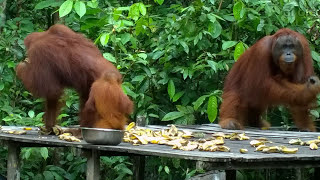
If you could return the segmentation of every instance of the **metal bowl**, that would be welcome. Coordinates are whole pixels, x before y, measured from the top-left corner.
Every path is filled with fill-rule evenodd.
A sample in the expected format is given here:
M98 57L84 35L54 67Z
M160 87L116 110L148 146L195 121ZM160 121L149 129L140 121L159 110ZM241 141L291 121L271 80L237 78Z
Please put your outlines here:
M81 130L83 139L88 143L94 144L107 145L116 145L120 144L124 136L124 131L122 130L107 129L99 128L90 128L82 127Z

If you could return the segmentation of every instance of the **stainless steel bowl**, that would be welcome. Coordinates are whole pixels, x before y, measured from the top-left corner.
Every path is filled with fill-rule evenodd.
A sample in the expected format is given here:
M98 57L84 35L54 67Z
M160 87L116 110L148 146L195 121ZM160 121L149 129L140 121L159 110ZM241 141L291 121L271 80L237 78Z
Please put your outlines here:
M83 139L88 143L94 144L107 145L116 145L120 144L124 136L124 131L122 130L107 129L99 128L90 128L82 127L81 130Z

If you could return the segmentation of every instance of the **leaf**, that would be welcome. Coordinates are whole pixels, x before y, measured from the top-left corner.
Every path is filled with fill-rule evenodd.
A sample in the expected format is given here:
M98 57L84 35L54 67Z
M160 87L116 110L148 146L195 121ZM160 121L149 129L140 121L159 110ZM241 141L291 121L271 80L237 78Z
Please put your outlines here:
M168 84L168 93L170 97L171 100L175 94L175 86L173 81L171 79Z
M118 20L120 17L122 13L122 11L116 8L115 8L113 12L113 17L115 21L119 21Z
M208 14L207 16L209 20L213 23L216 21L216 17L212 14Z
M56 118L59 120L60 120L65 117L69 117L69 115L67 114L61 114Z
M81 18L86 12L86 6L84 2L80 1L76 1L75 6L74 4L74 8L76 12L80 17Z
M195 111L196 110L198 110L198 108L202 105L204 101L208 96L209 95L204 95L200 97L193 103Z
M222 45L222 49L225 50L230 48L236 45L237 43L237 41L224 41Z
M241 18L240 16L241 12L242 8L243 10L243 3L240 1L239 1L236 3L235 4L233 8L233 13L234 17L236 20L240 20Z
M135 82L142 82L144 80L145 76L146 75L140 75L136 76L130 81Z
M107 44L109 39L110 35L109 33L103 33L100 38L100 43L104 46Z
M116 59L112 54L108 53L103 53L103 57L109 61L115 63L118 61Z
M70 13L72 9L73 5L73 1L72 0L68 0L66 1L60 6L59 11L59 16L62 17L63 17Z
M87 2L87 5L92 8L97 8L98 6L98 4L99 2L95 0L96 1L91 1Z
M178 42L183 46L184 50L188 55L189 52L189 48L187 44L185 43L187 42L181 41Z
M170 172L170 171L168 166L165 166L164 169L167 174L171 173Z
M164 53L164 51L156 51L153 55L152 59L154 59L155 60L160 58Z
M64 178L60 175L57 173L53 171L52 172L53 176L54 174L55 180L64 180Z
M179 91L181 92L176 93L173 98L172 101L172 102L176 102L178 100L182 97L182 94L183 96L185 92L183 91Z
M184 69L183 73L183 77L184 81L188 76L189 74L189 70L188 69Z
M131 34L127 33L124 33L126 34L123 34L119 37L121 38L121 42L124 46L127 42L129 42L131 38Z
M60 6L62 2L61 1L51 0L45 0L47 1L42 1L37 4L36 3L35 9L38 10L43 9L49 7L56 7Z
M31 154L32 148L27 148L24 154L24 158L26 159L30 159L29 158Z
M37 114L36 119L39 119L43 117L44 113L45 112L40 112L42 113Z
M311 116L312 114L315 118L319 118L319 112L315 110L310 110Z
M175 112L171 112L165 115L161 121L170 121L181 117L184 116L184 113L176 111Z
M48 157L48 148L44 147L40 148L40 153L42 157L46 160Z
M158 169L159 174L162 170L163 168L163 167L161 164Z
M208 31L213 38L215 38L219 37L222 31L222 27L218 21L216 21L213 23L210 22L208 26Z
M155 0L155 2L156 2L160 5L162 5L164 1L165 0Z
M217 66L218 64L216 62L209 60L207 61L210 67L216 72L217 72Z
M35 113L33 112L35 111L30 110L28 113L28 114L30 118L34 118Z
M45 180L54 180L54 174L53 176L52 172L48 171L44 171L43 174L43 175L45 178Z
M210 122L213 123L217 116L217 100L216 96L210 96L208 103L207 110L208 117Z
M315 51L311 51L311 53L312 57L315 61L320 62L320 57L319 53L318 53ZM1 90L1 89L0 88L0 90Z
M144 16L146 15L146 8L144 4L143 3L139 3L139 9L140 13Z
M213 6L215 4L215 0L210 0L210 2Z
M237 61L239 57L243 54L245 50L244 46L242 42L240 42L236 45L234 53L234 60Z
M138 20L140 15L139 11L140 12L139 8L139 4L137 3L131 5L129 10L128 17L129 17L136 21L137 20Z
M147 54L143 53L140 53L136 55L140 56L139 57L145 60L147 58Z

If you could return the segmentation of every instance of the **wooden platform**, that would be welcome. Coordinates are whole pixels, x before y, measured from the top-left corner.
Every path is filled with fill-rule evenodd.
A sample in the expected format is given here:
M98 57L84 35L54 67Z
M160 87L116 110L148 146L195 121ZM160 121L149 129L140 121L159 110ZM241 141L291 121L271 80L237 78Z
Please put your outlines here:
M307 140L317 139L320 133L306 132L276 131L251 129L244 131L237 131L225 130L214 124L208 124L204 125L184 126L176 126L180 129L186 129L193 131L206 133L225 132L223 133L244 132L250 137L250 140L242 141L237 141L225 140L225 145L231 148L231 152L207 152L195 150L196 151L184 151L171 149L171 146L153 144L134 146L128 143L122 143L117 146L105 146L89 144L83 141L78 143L60 140L55 136L50 135L48 136L38 135L36 131L30 131L25 135L15 135L3 133L0 133L0 140L6 141L9 144L19 145L19 147L69 147L71 146L98 153L97 158L101 154L113 156L111 155L150 156L159 156L173 158L178 158L198 161L207 164L206 167L212 167L211 169L233 170L238 169L276 168L295 168L316 167L320 167L320 150L310 150L308 146L289 145L289 140L299 138L304 141ZM250 146L249 142L253 139L259 137L263 137L273 142L273 145L284 145L288 147L298 147L299 149L296 154L288 154L274 153L268 154L260 152L255 152L255 148ZM149 125L148 128L155 129L160 129L167 128L169 127ZM240 148L245 148L249 151L246 155L239 152ZM13 127L3 127L3 130L5 130ZM21 127L14 127L18 130Z

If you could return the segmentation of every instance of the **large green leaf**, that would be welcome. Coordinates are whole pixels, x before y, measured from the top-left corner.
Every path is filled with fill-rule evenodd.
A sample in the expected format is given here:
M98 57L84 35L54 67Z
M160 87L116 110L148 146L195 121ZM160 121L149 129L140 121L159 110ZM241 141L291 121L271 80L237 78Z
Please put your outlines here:
M80 17L81 18L86 12L86 7L85 3L84 3L81 1L76 1L75 6L74 4L74 8L76 12Z
M129 10L128 17L129 17L135 20L135 21L139 19L140 13L139 7L139 3L136 3L131 5Z
M30 118L34 118L35 114L34 111L30 110L28 113L28 114Z
M210 96L208 103L207 110L208 117L210 122L213 123L217 116L217 100L216 96Z
M176 102L178 100L183 96L185 92L183 91L181 91L177 93L173 96L172 101L172 102Z
M217 68L218 64L216 62L209 60L207 61L209 66L216 72L217 72Z
M167 114L163 117L162 121L167 121L174 120L183 116L184 116L184 113L176 111L175 112L171 112Z
M208 26L208 31L211 35L214 39L215 38L219 37L222 31L222 27L218 21L217 20L213 23L210 22Z
M245 48L242 42L240 42L236 45L234 53L234 59L235 61L238 60L239 57L244 53L245 49Z
M68 0L66 1L60 6L59 11L59 16L62 17L63 17L67 15L71 12L73 6L73 2L72 0Z
M51 173L53 172L48 171L44 171L43 174L45 178L45 180L54 180L55 179L53 174Z
M104 46L108 43L110 35L109 33L103 33L100 38L100 43Z
M233 11L234 18L237 20L240 20L241 18L241 12L243 8L243 3L240 1L238 1L238 2L234 4Z
M116 59L112 54L108 53L103 53L103 57L109 61L113 63L116 63L118 61Z
M224 41L222 45L222 49L225 50L230 48L236 45L237 43L237 41Z
M165 0L153 0L160 5L162 5L164 1Z
M144 16L146 15L146 8L144 4L143 3L139 3L139 9L140 13Z
M129 42L131 38L131 34L127 33L123 33L125 34L120 35L122 45L123 44L124 45L128 42Z
M187 44L185 44L187 43L183 41L179 41L182 46L183 46L184 50L188 55L189 52L189 48Z
M204 101L209 95L204 95L200 97L193 103L194 107L195 110L199 110L197 109L202 105Z
M36 3L35 9L39 10L42 9L49 7L57 7L61 5L62 3L62 1L58 0L60 1L54 0L44 0L46 1L42 1L37 4Z
M315 61L320 62L320 57L319 53L318 53L315 51L311 51L311 53L312 57Z
M168 84L168 93L171 100L174 96L175 94L175 86L173 81L171 79Z
M43 158L46 159L48 158L48 148L47 147L44 147L40 148L40 153Z

